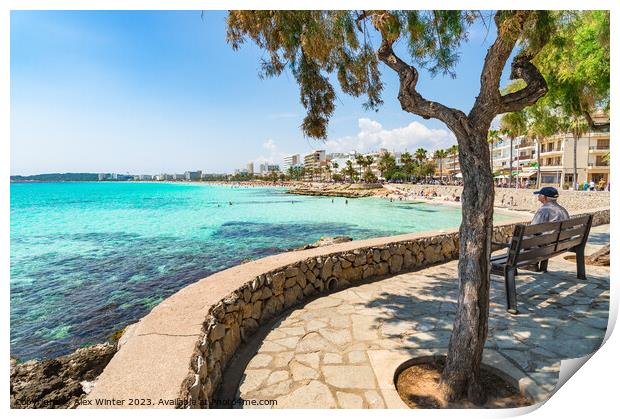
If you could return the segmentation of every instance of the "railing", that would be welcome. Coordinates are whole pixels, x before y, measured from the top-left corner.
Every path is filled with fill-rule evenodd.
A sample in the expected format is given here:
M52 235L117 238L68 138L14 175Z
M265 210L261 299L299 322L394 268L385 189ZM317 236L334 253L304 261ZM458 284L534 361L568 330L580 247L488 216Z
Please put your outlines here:
M593 145L589 146L589 150L600 150L609 151L610 148L609 144L601 145L600 145L596 144L598 145Z

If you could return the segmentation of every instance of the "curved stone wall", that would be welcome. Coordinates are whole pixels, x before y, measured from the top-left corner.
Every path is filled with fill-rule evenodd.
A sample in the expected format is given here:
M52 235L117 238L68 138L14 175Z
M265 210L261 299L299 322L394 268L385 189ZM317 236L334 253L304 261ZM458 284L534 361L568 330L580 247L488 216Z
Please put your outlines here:
M143 407L208 407L208 403L221 383L222 374L236 351L261 325L291 307L321 293L328 293L367 280L379 279L387 275L416 270L458 258L459 230L451 230L440 234L434 233L412 234L342 243L326 247L285 253L268 257L231 268L208 277L181 290L161 303L123 336L122 346L99 378L95 388L86 398L93 403L90 407ZM508 241L516 223L510 222L495 226L493 241ZM609 208L596 212L596 224L609 223ZM117 405L101 405L102 401L119 400Z

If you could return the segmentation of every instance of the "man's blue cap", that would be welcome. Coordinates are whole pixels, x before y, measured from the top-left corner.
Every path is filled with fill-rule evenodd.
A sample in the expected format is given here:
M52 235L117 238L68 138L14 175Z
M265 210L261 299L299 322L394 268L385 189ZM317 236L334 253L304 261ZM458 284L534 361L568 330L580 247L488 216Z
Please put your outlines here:
M559 195L558 190L554 187L544 187L539 190L533 192L534 194L538 194L543 195L547 197L553 198L557 198Z

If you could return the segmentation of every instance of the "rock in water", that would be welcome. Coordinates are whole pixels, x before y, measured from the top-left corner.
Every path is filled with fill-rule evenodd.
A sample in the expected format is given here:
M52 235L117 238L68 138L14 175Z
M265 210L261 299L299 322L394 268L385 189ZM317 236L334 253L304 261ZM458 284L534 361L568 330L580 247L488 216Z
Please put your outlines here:
M311 244L306 245L294 250L304 250L336 244L341 243L352 241L352 237L342 236L336 236L334 237L322 237L317 241Z
M81 397L86 393L85 388L90 390L92 383L101 373L116 352L116 344L104 343L79 349L68 355L49 360L33 360L19 364L13 357L11 361L10 382L10 402L11 408L74 408ZM83 382L88 385L83 386Z

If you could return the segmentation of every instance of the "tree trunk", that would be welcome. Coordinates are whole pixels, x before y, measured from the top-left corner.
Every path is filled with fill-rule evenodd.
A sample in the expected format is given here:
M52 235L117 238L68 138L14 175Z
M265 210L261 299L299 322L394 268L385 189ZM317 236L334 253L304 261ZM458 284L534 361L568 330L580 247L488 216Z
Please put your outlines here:
M513 178L513 138L511 135L510 140L510 145L509 164L509 187L512 188Z
M494 192L493 175L491 171L486 132L477 134L475 138L459 138L459 159L463 176L462 211L462 222L460 228L459 261L458 265L459 285L458 307L449 344L446 365L442 375L442 389L447 400L457 400L464 397L477 404L484 402L485 396L480 383L480 367L487 331L490 279L489 263L491 247Z

